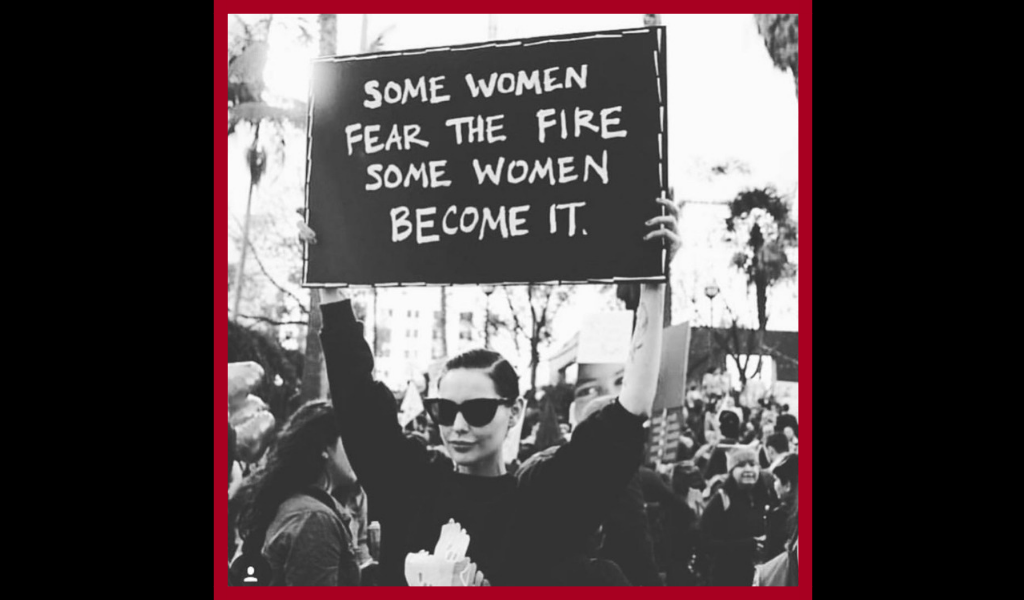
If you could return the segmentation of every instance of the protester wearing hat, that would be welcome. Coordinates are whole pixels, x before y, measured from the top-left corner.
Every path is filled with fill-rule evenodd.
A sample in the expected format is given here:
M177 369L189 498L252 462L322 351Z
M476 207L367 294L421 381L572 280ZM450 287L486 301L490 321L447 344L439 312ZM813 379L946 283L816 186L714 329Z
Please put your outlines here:
M748 446L735 446L727 452L727 477L721 488L713 495L702 517L701 524L702 536L710 558L709 574L709 584L713 586L751 586L754 574L754 566L765 539L765 517L773 502L761 476L755 450Z

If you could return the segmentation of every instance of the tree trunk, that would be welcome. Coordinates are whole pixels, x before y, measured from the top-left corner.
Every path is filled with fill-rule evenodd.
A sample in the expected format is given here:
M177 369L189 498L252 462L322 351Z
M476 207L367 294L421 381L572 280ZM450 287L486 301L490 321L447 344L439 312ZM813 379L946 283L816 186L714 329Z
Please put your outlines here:
M538 351L540 332L536 310L533 304L533 295L534 287L532 284L527 286L527 298L531 314L530 360L531 377L530 380L531 390L536 389L536 376L539 360L539 351Z
M305 354L304 356L301 395L303 401L329 397L329 387L327 379L324 373L325 368L319 334L322 324L320 309L319 291L310 287L310 300L309 321L307 329ZM324 56L332 56L336 54L337 40L336 14L320 14L318 18L320 40L319 41L319 55Z
M248 157L250 172L250 186L248 194L246 211L243 223L242 246L238 268L236 273L235 298L232 314L232 319L237 322L241 298L244 284L245 268L248 246L248 239L251 211L251 204L253 193L259 178L258 167L251 162L257 157L259 133L261 121L258 121L255 126L254 137Z

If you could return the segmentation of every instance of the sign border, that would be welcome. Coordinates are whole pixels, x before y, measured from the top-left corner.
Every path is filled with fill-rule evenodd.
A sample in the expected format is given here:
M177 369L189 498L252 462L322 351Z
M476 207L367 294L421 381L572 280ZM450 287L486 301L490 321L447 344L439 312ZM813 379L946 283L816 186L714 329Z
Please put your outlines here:
M559 43L598 39L624 39L626 35L646 34L657 36L653 59L658 93L659 131L657 139L659 159L659 186L662 198L668 198L668 146L666 121L667 85L660 76L666 61L666 44L665 25L632 29L609 30L537 37L499 42L463 44L395 52L387 51L373 53L317 57L310 60L311 70L307 99L306 157L304 189L304 204L303 217L305 224L309 226L309 186L311 167L313 111L314 107L312 65L325 62L345 62L424 54L434 52L456 52L489 48L528 47L549 43ZM412 282L414 283L390 282L371 284L325 283L312 283L308 281L308 243L303 242L302 261L302 288L340 288L367 289L391 287L410 287L470 285L562 285L613 284L639 282L667 283L667 250L664 246L661 251L661 274L656 276L599 278L583 280L556 280L525 282L509 282L493 281L470 284ZM666 216L666 209L661 207L661 215Z

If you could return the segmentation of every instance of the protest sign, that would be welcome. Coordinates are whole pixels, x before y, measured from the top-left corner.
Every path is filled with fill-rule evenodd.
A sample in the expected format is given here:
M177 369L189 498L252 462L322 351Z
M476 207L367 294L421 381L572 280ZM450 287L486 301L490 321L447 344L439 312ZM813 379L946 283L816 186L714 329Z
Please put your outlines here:
M665 281L663 245L644 241L647 220L665 212L654 200L667 192L667 131L664 27L568 35L419 50L316 59L312 66L307 133L306 222L317 234L317 243L304 248L304 286L620 281L636 280Z
M652 409L655 413L667 408L677 408L683 405L687 373L690 342L690 327L687 322L679 325L665 328L663 334L662 355L655 399Z

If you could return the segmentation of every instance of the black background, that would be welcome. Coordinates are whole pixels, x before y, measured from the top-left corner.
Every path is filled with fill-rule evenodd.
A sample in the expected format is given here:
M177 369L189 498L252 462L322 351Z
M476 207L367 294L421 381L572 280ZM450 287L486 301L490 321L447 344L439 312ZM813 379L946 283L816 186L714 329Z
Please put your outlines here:
M662 105L666 99L664 37L657 55L659 28L649 28L647 33L623 34L619 37L552 42L527 47L530 42L583 37L593 34L532 38L519 46L440 51L425 54L342 61L314 62L311 102L313 107L308 172L308 223L317 233L317 244L309 248L305 284L460 283L498 283L593 280L632 277L659 279L663 274L661 243L643 241L646 220L662 212L655 200L668 185L667 174L658 172L667 157L667 135L661 135L662 161L658 149ZM539 94L533 92L473 98L464 80L467 73L480 80L494 73L541 70L556 66L555 81L565 84L565 66L579 71L588 64L587 89L575 87ZM534 160L552 157L557 177L557 158L572 155L577 181L552 186L547 179L495 186L487 179L479 186L471 161L494 165L502 155L508 161L524 159L532 170ZM490 228L480 242L478 225L471 234L444 235L440 222L449 206L496 210L527 204L525 236L505 238ZM386 82L444 75L444 93L452 98L440 104L422 103L417 99L373 109L364 107L366 80L377 79L382 93ZM366 191L368 165L394 163L406 173L410 164L446 159L445 176L452 186L426 189L414 182L411 187ZM382 125L378 142L385 142L393 124L418 124L430 146L367 154L361 141L349 157L344 127L354 123ZM462 116L502 114L504 142L456 145L454 131L444 121ZM440 235L441 241L417 245L414 234L400 242L392 242L391 208L408 206L414 227L416 207L436 207L433 227L424 233ZM607 139L584 128L579 139L573 137L572 113L575 106L594 111L593 123L599 124L600 109L622 105L618 123L609 129L628 131L627 137ZM567 109L569 137L562 141L560 124L548 129L544 145L537 140L536 112L544 108ZM585 201L587 205L576 210L576 236L568 238L568 210L559 210L558 232L549 233L549 208L552 204ZM583 182L585 154L599 163L606 148L609 184L592 172L588 182ZM655 68L655 55L660 61L661 102Z

